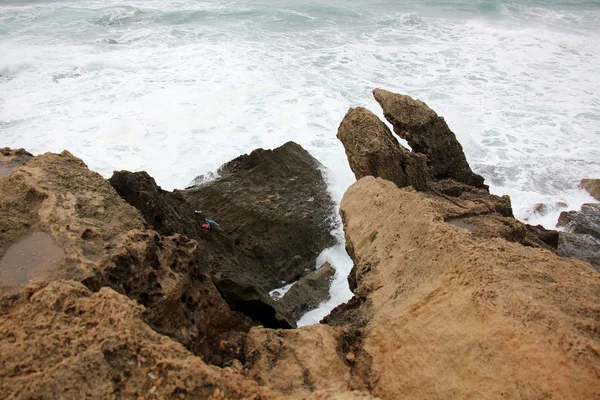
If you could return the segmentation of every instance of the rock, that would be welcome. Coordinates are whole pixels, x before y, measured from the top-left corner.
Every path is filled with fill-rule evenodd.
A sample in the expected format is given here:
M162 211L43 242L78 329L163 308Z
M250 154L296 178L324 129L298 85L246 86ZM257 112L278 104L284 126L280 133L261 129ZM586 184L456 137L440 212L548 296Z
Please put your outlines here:
M37 282L27 288L27 297L19 298L7 312L0 312L0 350L3 356L0 366L0 392L7 398L67 399L96 398L108 399L121 398L209 398L217 386L226 398L243 398L280 399L281 395L259 386L256 382L235 373L209 366L199 357L193 355L180 344L154 331L143 321L144 307L106 286L95 293L79 282L58 280L50 282ZM0 298L7 297L4 290Z
M336 239L330 234L335 224L334 214L335 206L329 195L317 160L296 143L289 142L274 150L255 150L251 154L241 156L222 166L217 179L181 192L191 206L219 223L222 231L233 239L236 247L254 260L253 264L243 266L246 272L261 281L266 292L282 286L282 282L289 283L296 281L307 272L314 270L316 257L324 249L333 245Z
M600 273L600 240L597 239L590 235L565 232L559 232L559 236L557 252L561 257L575 258L589 262Z
M533 225L525 224L530 233L536 236L540 240L546 244L553 249L557 249L559 244L559 232L552 230L547 230L541 225L531 226Z
M0 284L20 298L25 295L24 283L67 279L81 282L95 292L107 286L145 306L143 318L156 331L174 338L196 354L202 355L207 362L221 364L240 356L246 334L253 322L243 315L231 311L209 278L210 266L202 261L202 251L197 242L180 235L164 236L146 228L139 212L122 200L108 182L98 174L88 170L84 163L66 151L58 155L49 153L35 157L0 181L0 250ZM15 281L13 255L20 252L24 255L26 274Z
M561 213L556 227L562 227L568 232L580 234L587 234L592 236L595 238L600 240L600 204L592 203L588 204L583 204L580 211L570 211Z
M549 212L558 210L561 208L565 208L569 206L566 203L562 202L557 202L553 204L536 203L533 208L533 212L542 216L546 216Z
M0 179L5 177L9 175L12 170L17 167L23 165L32 158L34 158L32 154L23 149L11 149L6 147L4 148L0 148Z
M600 179L582 179L581 183L580 184L589 194L597 200L600 201Z
M386 119L393 125L394 132L407 141L414 153L424 154L427 158L427 163L434 178L439 179L450 178L466 184L487 190L483 177L474 173L468 164L461 145L442 117L440 117L424 103L405 95L397 94L380 89L374 89L373 95L382 108Z
M583 204L580 211L570 211L561 213L556 227L561 227L565 229L565 232L559 232L558 254L565 257L576 258L589 262L600 272L600 204L592 203L588 204Z
M600 299L600 275L585 262L563 259L545 249L529 247L497 238L475 237L470 231L444 223L448 216L447 203L442 198L400 188L385 180L366 177L353 184L346 193L341 205L346 237L355 263L356 297L363 298L367 308L358 307L367 323L362 330L361 349L371 357L371 368L362 376L372 393L384 399L395 399L399 393L408 398L433 398L441 395L460 398L485 396L495 398L550 396L578 398L596 398L600 392L600 385L595 370L600 360L599 351L600 337L594 333L600 328L595 312Z
M316 390L333 390L339 392L351 390L348 380L350 376L350 368L338 353L338 348L343 337L343 333L325 325L314 325L295 330L279 331L257 327L251 330L248 336L245 359L249 360L247 376L266 386L284 394L304 397Z
M202 250L199 255L205 267L205 272L210 275L224 300L228 303L232 310L241 312L267 327L276 328L291 328L296 326L297 318L288 312L288 308L270 298L263 280L262 264L235 245L231 237L219 229L203 229L202 224L206 223L204 214L196 211L189 205L180 192L170 192L162 190L146 172L116 171L109 181L118 193L130 204L140 211L149 225L162 234L168 235L179 233L197 241ZM303 299L298 297L297 307L316 301L307 297Z
M155 180L145 172L115 171L109 182L119 195L131 205L138 209L148 224L150 226L162 235L172 235L176 233L198 240L200 238L209 236L209 232L202 228L205 216L195 211L185 200L180 192L169 192L164 190L156 184Z
M376 176L393 182L399 187L412 186L418 190L427 190L429 177L425 155L412 153L400 145L387 126L374 114L362 107L350 108L338 129L337 137L343 143L350 166L356 178L359 179L365 176Z
M329 298L329 290L336 270L328 263L325 264L311 273L305 276L292 286L286 294L276 302L280 306L296 320L309 311L318 307L321 303Z

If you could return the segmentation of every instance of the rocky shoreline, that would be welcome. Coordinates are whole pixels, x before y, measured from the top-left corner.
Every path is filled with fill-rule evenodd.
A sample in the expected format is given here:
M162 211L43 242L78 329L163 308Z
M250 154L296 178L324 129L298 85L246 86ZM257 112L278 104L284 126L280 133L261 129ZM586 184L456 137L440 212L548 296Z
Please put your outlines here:
M519 223L513 216L509 197L490 194L482 177L472 172L458 140L441 117L419 100L377 89L373 92L395 134L407 141L412 150L402 147L388 126L366 108L351 108L337 130L357 180L345 193L340 208L348 253L355 263L347 280L354 295L317 325L296 329L297 318L327 299L334 268L314 265L318 254L336 242L330 231L336 228L335 206L327 191L319 162L292 141L274 150L259 149L226 163L213 180L196 179L199 184L181 191L164 192L146 172L118 171L107 181L68 152L33 156L24 150L1 149L0 156L0 364L0 391L8 398L259 399L536 398L596 398L600 396L600 286L599 224L600 208L595 203L561 216L562 232ZM296 281L282 298L272 298L268 292ZM581 184L596 191L593 180Z

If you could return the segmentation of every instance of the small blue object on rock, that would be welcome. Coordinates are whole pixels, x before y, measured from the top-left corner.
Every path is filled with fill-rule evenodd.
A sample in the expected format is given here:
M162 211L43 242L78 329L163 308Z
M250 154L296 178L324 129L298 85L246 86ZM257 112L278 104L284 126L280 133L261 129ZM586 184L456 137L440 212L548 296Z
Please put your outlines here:
M219 227L219 225L216 221L206 218L205 217L205 221L208 223L217 227Z

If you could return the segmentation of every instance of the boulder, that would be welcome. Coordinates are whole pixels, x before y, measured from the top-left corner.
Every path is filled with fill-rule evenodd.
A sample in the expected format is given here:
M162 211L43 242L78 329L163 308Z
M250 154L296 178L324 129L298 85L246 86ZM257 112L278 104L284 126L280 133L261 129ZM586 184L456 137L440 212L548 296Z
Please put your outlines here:
M296 319L284 311L280 305L271 299L261 279L262 275L254 275L255 271L260 270L260 265L233 244L233 239L217 228L206 229L201 226L206 223L204 214L196 211L189 205L180 192L165 191L145 172L116 171L109 181L122 198L140 211L148 225L163 235L182 234L198 242L198 246L201 250L198 256L223 298L229 305L232 310L242 312L264 326L275 328L290 328L296 326Z
M180 192L193 208L219 223L219 229L233 239L235 247L255 261L251 264L244 265L244 271L256 278L267 292L297 280L315 268L316 257L322 250L336 243L331 233L335 226L335 206L327 190L321 170L322 166L298 144L289 142L273 150L258 149L247 155L243 155L222 166L219 171L219 178Z
M358 107L349 109L338 129L337 137L343 143L349 164L357 180L365 176L376 176L393 182L399 187L413 186L416 190L428 190L429 174L426 163L426 157L421 154L413 153L401 146L398 141L386 125L374 114L365 108Z
M569 232L579 234L585 234L593 236L595 238L600 240L600 204L594 203L583 204L580 211L574 211L562 212L559 217L557 224L557 227L561 227Z
M316 390L331 390L339 393L351 390L349 379L351 375L351 369L347 362L340 356L339 349L343 340L343 331L323 325L313 325L296 330L278 331L258 327L251 330L249 334L246 348L247 370L246 375L264 385L287 395L303 397Z
M284 296L277 301L278 305L296 321L302 317L305 313L316 308L323 302L328 300L330 287L335 274L335 270L328 262L321 266L321 267L302 278L291 287Z
M363 312L363 319L367 321L362 331L361 348L371 359L371 367L363 377L372 393L384 399L394 399L400 393L409 398L456 397L481 397L500 398L548 396L575 398L594 398L600 394L600 385L595 370L600 360L599 352L600 338L594 332L600 328L594 315L600 298L600 275L586 262L563 259L549 251L509 242L502 238L476 237L468 230L447 224L447 203L438 197L399 188L384 180L367 177L350 186L341 204L345 232L355 264L356 297L365 299L354 312Z
M230 310L209 278L210 266L203 261L202 249L197 242L181 235L165 236L147 228L140 213L124 201L104 178L88 169L84 163L67 152L59 154L49 153L35 157L0 181L0 254L0 284L5 292L20 298L25 296L27 284L65 279L81 282L94 292L109 287L144 306L143 319L156 331L174 338L196 354L201 355L208 363L223 364L234 358L240 357L246 333L252 325L250 318Z
M191 207L179 191L171 192L164 190L157 185L154 179L145 172L116 171L109 181L122 198L141 212L149 226L162 234L180 233L197 241L202 250L200 257L207 266L207 270L221 295L227 302L232 310L242 312L266 327L277 328L291 328L296 326L296 322L303 313L318 306L328 295L329 279L322 271L304 280L285 301L276 301L268 295L269 289L264 282L264 273L262 264L245 252L243 248L236 246L232 238L220 228L203 229L201 225L206 223L205 216ZM277 282L281 282L284 277L275 277ZM314 286L313 290L308 289Z
M570 211L561 213L556 227L560 227L565 230L559 233L558 254L565 257L576 258L590 262L600 272L600 204L592 203L590 204L583 204L580 211Z
M558 239L557 254L563 257L580 259L589 262L600 273L600 240L590 235L565 232L558 232Z
M582 179L580 185L593 197L597 200L600 201L600 179Z
M483 177L473 173L467 161L462 148L455 135L448 127L443 117L440 117L422 101L414 99L408 96L394 93L380 89L374 89L373 95L382 108L385 117L393 126L394 132L407 141L413 152L425 155L432 175L436 179L452 178L456 181L487 190Z

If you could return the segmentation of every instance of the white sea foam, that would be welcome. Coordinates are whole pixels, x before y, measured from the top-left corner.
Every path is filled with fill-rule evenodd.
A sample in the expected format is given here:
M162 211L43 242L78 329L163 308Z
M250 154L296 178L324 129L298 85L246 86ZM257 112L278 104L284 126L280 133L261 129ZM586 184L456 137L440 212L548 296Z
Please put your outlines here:
M46 2L3 2L0 6L0 146L25 147L35 153L68 149L106 177L116 169L146 170L166 189L186 186L194 177L216 170L222 163L258 147L272 148L291 140L301 144L328 168L330 189L337 202L353 178L335 132L349 106L365 106L382 116L370 93L377 86L419 97L445 118L459 138L474 169L485 176L494 193L511 195L516 216L552 228L559 209L544 217L530 212L535 203L567 202L572 209L591 199L577 186L581 177L600 177L600 6L576 1L565 3L514 1L495 4L365 1L331 1L309 4L293 0L278 2L267 0L242 2L176 1L60 1ZM330 256L339 272L349 269L340 246L338 256Z

